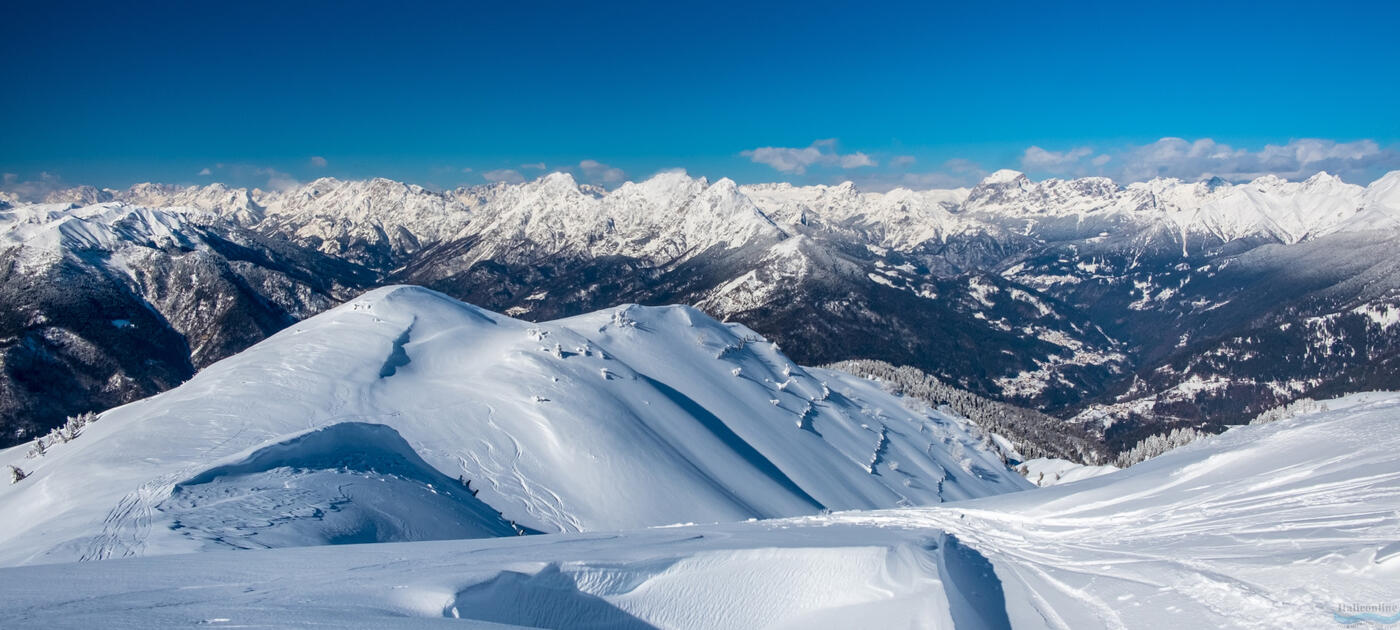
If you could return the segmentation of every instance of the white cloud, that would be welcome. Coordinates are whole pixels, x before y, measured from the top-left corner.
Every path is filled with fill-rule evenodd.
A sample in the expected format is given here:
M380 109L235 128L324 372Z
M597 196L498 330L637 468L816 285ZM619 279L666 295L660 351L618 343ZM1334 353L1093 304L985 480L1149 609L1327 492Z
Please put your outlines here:
M513 184L523 183L525 179L518 171L511 169L497 169L488 171L481 174L484 179L490 182L501 182Z
M323 168L327 166L328 162L326 158L319 156L314 156L309 159L310 166L318 168Z
M961 158L953 158L944 162L942 166L943 170L953 173L974 176L980 180L987 172L981 165L973 161Z
M254 168L254 173L268 178L266 188L270 190L281 191L286 191L299 187L301 184L299 180L286 173L270 167Z
M33 202L41 202L50 194L64 189L66 185L60 176L47 172L40 172L38 180L21 180L16 173L4 173L0 179L3 183L0 188L7 192L11 193L21 200Z
M473 172L473 169L470 167L463 167L460 172L465 174Z
M1093 154L1093 150L1088 147L1079 147L1063 152L1049 151L1037 146L1030 146L1021 157L1021 166L1028 170L1037 171L1060 172L1075 165L1085 158Z
M208 176L212 175L211 168L206 167L199 171L198 175L203 176Z
M975 176L937 171L923 173L907 173L902 176L899 181L900 186L912 189L948 189L972 186L984 176L980 173Z
M841 156L839 163L842 169L846 169L877 166L876 162L866 154L861 152L854 153Z
M882 192L897 188L907 188L917 190L948 189L973 186L986 176L987 171L977 163L964 159L950 159L943 163L937 170L925 172L885 173L876 173L855 179L857 184L863 190Z
M613 184L618 183L624 180L625 174L623 170L602 163L591 159L585 159L580 162L579 166L584 178L592 182L599 182L605 184Z
M767 165L781 172L800 174L805 174L808 168L815 166L837 166L844 169L877 166L877 162L865 153L857 152L843 155L837 152L835 138L814 141L810 146L802 148L776 147L762 147L741 152L742 156L747 157L753 162Z
M1246 181L1268 174L1295 180L1304 179L1324 170L1356 183L1368 183L1385 171L1400 168L1400 151L1393 147L1383 148L1373 140L1343 142L1321 139L1296 139L1283 144L1271 144L1257 150L1238 148L1207 138L1193 140L1167 137L1148 144L1123 147L1097 154L1090 147L1076 147L1059 153L1031 145L1021 156L1021 166L1028 171L1076 176L1105 175L1121 182L1141 181L1159 177L1176 178L1189 181L1218 177L1232 181Z
M1257 151L1235 148L1208 138L1191 141L1179 138L1163 138L1153 143L1127 150L1119 157L1121 165L1116 174L1124 180L1133 181L1161 177L1173 177L1190 180L1218 177L1234 181L1251 179L1270 174L1290 179L1303 179L1321 171L1327 171L1358 182L1367 182L1381 171L1400 168L1400 153L1393 148L1382 149L1373 139L1347 142L1319 139L1296 139L1282 145L1268 145Z
M916 158L911 155L899 155L892 158L889 162L890 166L895 167L901 167L911 165L916 162Z
M521 164L519 168L523 169L542 170L546 169L546 164L542 162L533 163Z

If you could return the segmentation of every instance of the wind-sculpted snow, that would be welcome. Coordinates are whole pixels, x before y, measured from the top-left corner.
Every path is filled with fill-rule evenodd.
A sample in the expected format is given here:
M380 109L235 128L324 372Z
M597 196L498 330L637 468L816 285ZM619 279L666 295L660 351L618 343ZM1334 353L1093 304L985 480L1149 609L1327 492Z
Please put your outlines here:
M9 627L228 625L424 627L448 618L534 627L711 628L1226 628L1327 628L1389 615L1400 587L1400 468L1394 455L1400 447L1400 394L1361 394L1317 404L1317 411L1207 438L1132 468L1074 483L940 506L829 514L767 521L499 539L261 551L0 569L0 606Z
M347 422L330 425L254 452L245 460L212 468L173 486L169 498L154 506L157 519L204 549L270 548L312 544L341 544L508 536L524 533L474 496L474 491L426 464L396 432L384 425Z
M693 308L628 306L552 323L526 323L470 306L423 288L382 288L290 328L201 372L173 391L106 412L78 438L26 459L23 446L4 451L0 459L30 473L25 482L0 488L0 564L119 557L223 547L250 547L513 534L517 529L562 532L812 514L822 510L922 505L1030 488L985 446L983 433L962 420L889 395L876 384L837 372L805 369L792 363L772 344L741 325L721 324Z

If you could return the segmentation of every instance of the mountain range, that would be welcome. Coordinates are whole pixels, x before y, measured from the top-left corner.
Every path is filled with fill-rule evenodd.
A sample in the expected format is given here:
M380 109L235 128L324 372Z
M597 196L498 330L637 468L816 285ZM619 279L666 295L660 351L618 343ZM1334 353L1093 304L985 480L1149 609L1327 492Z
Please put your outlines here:
M0 199L0 425L6 445L28 440L77 413L104 409L172 388L207 366L377 285L412 283L521 319L543 322L627 304L689 304L718 319L746 324L804 365L868 358L913 367L971 394L1035 409L1096 435L1112 451L1176 426L1218 428L1297 398L1400 386L1400 270L1391 252L1400 237L1400 171L1361 187L1323 173L1296 183L1269 176L1246 182L1157 180L1121 185L1104 178L1033 181L1015 171L998 171L970 189L864 192L853 186L740 185L670 172L605 191L556 172L534 181L434 191L389 180L319 180L281 191L144 184L124 190L72 188L40 200Z

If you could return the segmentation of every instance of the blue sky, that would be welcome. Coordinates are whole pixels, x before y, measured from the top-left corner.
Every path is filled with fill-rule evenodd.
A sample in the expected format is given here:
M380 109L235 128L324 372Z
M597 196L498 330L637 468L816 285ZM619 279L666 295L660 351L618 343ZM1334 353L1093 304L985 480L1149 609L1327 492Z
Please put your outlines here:
M1126 180L1157 176L1246 178L1268 171L1295 178L1325 167L1357 182L1400 167L1400 37L1400 3L961 3L733 4L447 3L418 6L353 2L149 3L139 8L92 3L30 2L6 6L0 57L7 69L0 109L0 168L7 186L69 184L124 186L140 181L273 186L320 176L389 177L442 188L568 169L583 180L612 184L670 168L746 182L781 180L810 183L852 179L868 187L957 185L1004 166L1037 176L1103 174Z

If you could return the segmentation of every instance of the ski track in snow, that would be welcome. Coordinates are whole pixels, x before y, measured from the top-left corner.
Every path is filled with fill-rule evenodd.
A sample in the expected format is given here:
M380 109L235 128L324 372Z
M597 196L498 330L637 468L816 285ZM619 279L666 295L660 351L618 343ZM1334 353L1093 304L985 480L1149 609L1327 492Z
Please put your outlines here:
M480 457L474 452L468 450L459 460L466 476L470 480L484 479L497 495L519 502L526 512L540 521L553 526L564 532L581 532L585 528L567 509L561 497L549 489L530 481L520 469L519 464L523 453L520 443L495 421L495 409L488 404L481 403L486 409L486 423L497 435L505 437L510 442L511 452L502 456L499 451L489 440L479 440L487 455Z

